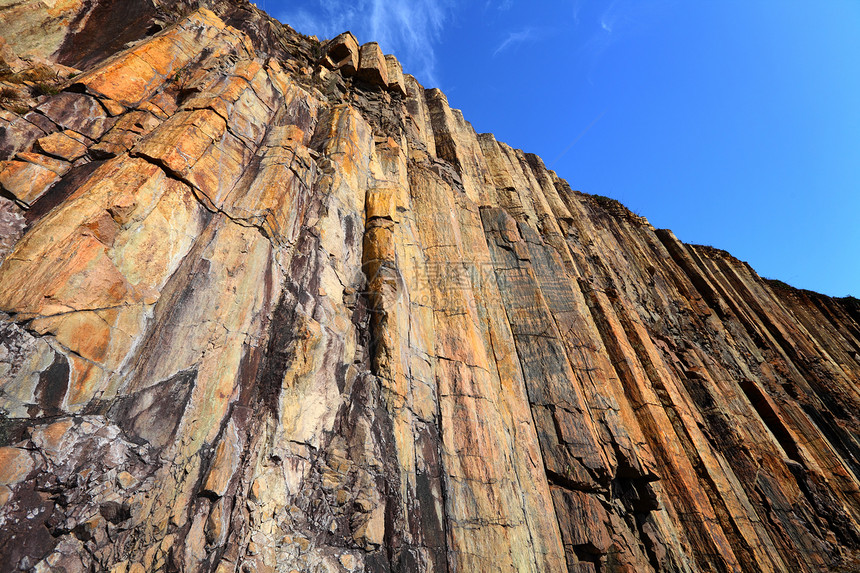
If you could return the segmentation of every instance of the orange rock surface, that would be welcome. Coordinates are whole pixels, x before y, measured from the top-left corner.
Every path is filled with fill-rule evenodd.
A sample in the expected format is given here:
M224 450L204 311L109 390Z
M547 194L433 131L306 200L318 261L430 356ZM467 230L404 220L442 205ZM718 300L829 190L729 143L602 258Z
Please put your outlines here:
M748 265L714 248L686 244L611 200L574 191L538 158L475 131L439 90L425 88L373 42L361 46L349 32L320 45L244 2L69 2L18 2L0 21L17 32L2 52L80 71L27 108L0 112L0 570L141 572L160 571L577 572L860 571L860 302L802 291L759 277Z

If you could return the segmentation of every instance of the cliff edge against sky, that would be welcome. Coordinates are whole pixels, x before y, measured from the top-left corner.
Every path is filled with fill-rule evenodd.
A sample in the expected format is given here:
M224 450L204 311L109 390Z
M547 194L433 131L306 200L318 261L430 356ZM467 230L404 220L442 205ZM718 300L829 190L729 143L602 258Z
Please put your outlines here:
M611 200L574 191L538 158L475 132L439 90L425 89L374 43L360 45L348 32L325 44L297 33L245 2L18 0L0 6L0 312L0 571L431 572L856 571L860 564L860 394L860 305L856 299L835 299L761 279L748 265L715 248L687 245Z

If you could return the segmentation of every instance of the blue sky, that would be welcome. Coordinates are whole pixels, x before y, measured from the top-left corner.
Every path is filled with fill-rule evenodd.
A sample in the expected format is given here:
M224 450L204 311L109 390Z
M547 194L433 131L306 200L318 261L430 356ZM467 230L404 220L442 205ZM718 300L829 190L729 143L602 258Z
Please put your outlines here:
M479 132L493 132L499 140L539 155L577 190L614 197L661 228L671 228L683 241L720 247L752 265L761 275L835 296L860 293L860 0L620 0L610 1L480 0L472 3L443 0L310 0L287 2L265 0L257 4L301 32L326 38L350 28L361 42L377 41L426 87L440 87Z

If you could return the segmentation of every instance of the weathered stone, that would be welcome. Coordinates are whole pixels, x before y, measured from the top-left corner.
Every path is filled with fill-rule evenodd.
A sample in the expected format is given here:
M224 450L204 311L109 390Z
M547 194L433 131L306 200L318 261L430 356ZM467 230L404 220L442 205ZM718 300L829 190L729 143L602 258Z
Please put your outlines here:
M54 170L34 162L24 161L9 161L4 163L0 172L0 186L8 193L12 195L21 203L27 206L31 205L43 195L51 185L60 180L61 174Z
M0 26L3 30L4 44L8 42L15 51L23 57L48 57L58 49L70 33L68 23L80 15L84 15L92 9L82 0L73 0L57 5L45 6L36 1L29 1L10 3L0 14ZM38 33L32 32L38 29Z
M353 571L357 568L358 563L355 557L351 554L343 554L339 559L342 566L349 571Z
M240 450L240 445L235 426L231 423L227 427L225 436L220 439L216 448L209 471L203 483L201 490L203 494L221 498L226 492L232 477L238 466Z
M409 147L410 155L420 151L417 147L423 147L429 157L436 157L435 138L433 133L429 110L425 98L424 89L413 76L405 74L404 78L407 89L407 96L406 103L409 113L407 117L407 129L412 128L414 134L409 139L411 143Z
M388 84L387 83L389 89L396 92L405 97L407 95L401 63L392 55L385 55Z
M142 111L132 111L120 117L112 129L106 133L102 139L90 149L101 155L114 156L129 150L143 137L147 135L161 123L153 114Z
M20 36L0 45L0 55L9 66L66 79L76 64L81 72L24 116L0 110L0 393L0 570L220 571L503 571L536 572L854 571L860 563L860 447L860 308L855 299L834 299L761 279L749 266L716 249L687 245L613 201L577 193L537 157L476 132L439 90L426 90L373 42L360 47L348 32L322 46L269 18L251 4L217 0L200 9L176 2L35 2L24 0L1 12L0 22Z
M17 152L29 149L35 140L56 129L52 122L40 114L30 112L21 117L0 109L0 160L6 160L12 158Z
M95 98L79 93L63 92L52 97L38 107L39 111L60 127L77 132L93 140L98 140L113 124L116 120L109 116Z
M351 32L344 32L335 37L326 44L325 51L323 58L323 63L332 70L339 70L343 75L350 76L355 74L359 67L359 46L357 41Z
M376 549L382 545L385 531L384 509L381 507L374 511L358 525L353 536L354 540L361 546L369 550Z
M126 108L117 102L111 99L107 98L102 98L99 100L102 105L108 112L112 116L119 116L123 114L126 110Z
M14 485L22 481L36 467L33 458L26 450L12 447L0 447L0 485Z
M63 451L69 447L64 442L64 438L75 422L71 419L67 419L52 423L52 424L34 429L31 433L31 438L40 450L55 456L61 455Z
M69 161L73 161L83 156L87 151L87 143L80 135L70 130L62 132L53 133L37 140L36 146L41 153Z
M91 73L86 74L76 80L91 90L126 106L135 106L154 94L164 83L175 76L195 55L208 46L210 42L226 25L209 10L202 9L193 13L167 32L139 45Z
M369 83L380 86L387 87L389 84L388 71L388 65L381 49L377 42L369 42L361 46L360 51L359 66L357 72L357 77Z
M117 482L120 487L124 489L128 489L131 488L139 482L133 475L126 471L122 471L117 476Z

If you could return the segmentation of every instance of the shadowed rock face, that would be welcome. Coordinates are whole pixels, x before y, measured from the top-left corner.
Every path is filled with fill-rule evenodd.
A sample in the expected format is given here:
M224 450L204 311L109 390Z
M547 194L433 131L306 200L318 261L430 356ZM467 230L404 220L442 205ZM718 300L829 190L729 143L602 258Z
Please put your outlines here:
M99 1L16 4L15 37L1 47L8 62L57 67L57 90L0 115L0 571L310 571L429 572L857 571L860 566L860 442L860 305L764 281L749 266L714 248L687 245L612 201L575 192L538 158L476 133L440 91L425 89L391 57L347 34L323 46L272 20L248 3L221 1L206 4Z

